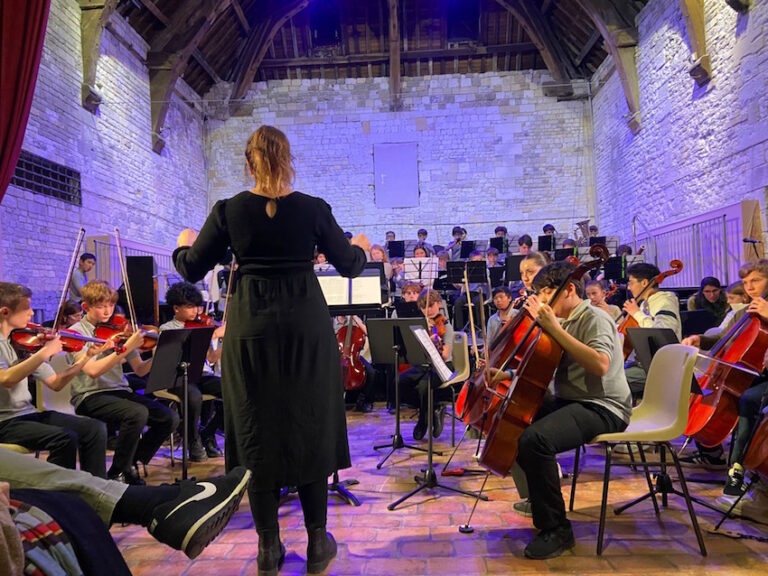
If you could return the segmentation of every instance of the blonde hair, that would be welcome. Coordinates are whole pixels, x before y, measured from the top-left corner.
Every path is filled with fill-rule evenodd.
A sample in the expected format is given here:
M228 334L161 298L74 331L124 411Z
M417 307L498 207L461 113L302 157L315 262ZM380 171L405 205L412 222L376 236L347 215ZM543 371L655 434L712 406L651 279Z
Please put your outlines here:
M100 280L90 280L81 290L82 301L89 305L96 305L102 303L116 304L118 300L118 293L105 282Z
M370 249L370 253L372 254L374 250L380 250L383 255L382 263L383 262L389 262L386 250L380 245L378 244L373 244Z
M263 125L250 136L246 147L245 154L248 164L253 173L257 191L269 198L266 209L267 214L271 219L276 213L277 207L276 200L290 192L295 178L295 171L289 141L283 132L273 126Z

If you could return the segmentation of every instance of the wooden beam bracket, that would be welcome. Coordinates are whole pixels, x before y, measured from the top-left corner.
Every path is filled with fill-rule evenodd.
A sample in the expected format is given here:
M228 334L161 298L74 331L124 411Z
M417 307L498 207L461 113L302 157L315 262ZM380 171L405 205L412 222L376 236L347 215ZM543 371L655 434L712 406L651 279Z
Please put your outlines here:
M81 11L81 42L83 65L83 78L81 86L81 105L91 113L96 113L103 97L96 88L95 83L98 62L100 55L100 48L103 32L108 19L117 7L118 0L97 1L93 0L77 0Z
M686 25L691 49L691 55L692 63L688 71L690 75L696 82L699 87L704 86L711 78L711 62L707 51L705 35L705 25L703 0L680 0L680 4Z

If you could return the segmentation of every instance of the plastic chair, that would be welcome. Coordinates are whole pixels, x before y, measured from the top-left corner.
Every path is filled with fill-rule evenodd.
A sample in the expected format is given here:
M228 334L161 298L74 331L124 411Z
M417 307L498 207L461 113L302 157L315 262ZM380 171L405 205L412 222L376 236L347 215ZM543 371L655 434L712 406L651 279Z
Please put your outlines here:
M185 425L183 418L185 416L181 408L183 401L181 397L166 390L158 390L152 393L156 398L165 400L170 402L178 412L182 419L181 426ZM172 432L170 436L170 451L171 467L175 467L175 457L174 432ZM215 395L207 394L202 394L202 401L204 402L218 399ZM145 477L146 475L146 466L145 468Z
M605 448L606 454L597 549L598 556L602 553L607 500L611 469L612 447L618 443L635 442L640 449L640 465L644 468L649 491L641 497L615 510L615 515L650 497L656 514L660 513L655 494L662 493L662 504L666 506L668 492L684 497L702 555L706 556L707 552L696 517L683 472L676 453L670 445L670 441L682 435L686 427L688 419L690 389L697 352L696 348L679 344L672 344L663 347L654 355L647 377L643 399L639 405L633 409L629 425L623 432L602 434L592 439L589 443L601 443ZM666 472L666 450L671 455L683 492L675 491ZM647 462L642 448L643 444L657 445L660 452L660 462ZM570 509L572 510L578 472L578 449L574 465ZM660 473L657 478L657 487L653 485L649 471L651 465L660 467Z
M462 385L470 376L470 364L467 333L461 332L455 332L454 336L452 354L452 359L454 367L454 372L452 378L440 386L439 389L450 388L452 396L452 407L451 430L452 441L450 445L455 446L455 429L456 417L455 413L456 395L456 384Z

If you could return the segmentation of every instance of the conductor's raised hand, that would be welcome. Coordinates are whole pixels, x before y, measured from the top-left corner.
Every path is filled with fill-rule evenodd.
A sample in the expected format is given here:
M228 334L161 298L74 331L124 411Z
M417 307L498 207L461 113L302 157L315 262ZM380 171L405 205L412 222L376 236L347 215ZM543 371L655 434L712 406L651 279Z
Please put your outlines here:
M177 247L186 247L190 246L194 243L197 238L197 232L190 228L186 228L178 235L177 242Z

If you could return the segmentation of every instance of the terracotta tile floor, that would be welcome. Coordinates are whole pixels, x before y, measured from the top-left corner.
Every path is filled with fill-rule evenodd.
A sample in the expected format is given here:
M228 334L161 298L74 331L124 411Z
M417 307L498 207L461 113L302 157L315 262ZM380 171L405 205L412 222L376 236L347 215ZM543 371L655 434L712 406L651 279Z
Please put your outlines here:
M394 418L381 408L366 416L348 411L350 445L354 468L341 472L341 479L358 479L359 484L351 488L362 504L354 508L335 496L329 498L329 526L339 543L339 554L326 573L375 575L414 574L612 573L617 574L766 574L768 544L748 539L737 539L708 533L719 515L696 505L709 555L702 559L682 500L672 496L669 508L656 517L648 501L617 517L608 511L604 555L597 558L595 551L604 459L597 448L590 448L582 464L574 513L570 514L577 540L576 548L550 561L530 561L523 557L523 548L533 534L531 521L512 512L512 503L519 498L510 479L490 478L485 489L491 501L480 503L472 522L474 534L460 534L457 528L466 521L474 500L444 490L424 491L393 512L386 506L415 486L413 478L427 462L424 454L402 448L378 471L375 466L387 450L373 451L373 445L389 442ZM194 561L156 542L142 527L115 527L111 530L134 575L256 575L257 540L248 506L245 500L225 531ZM281 508L281 535L289 552L281 574L304 574L306 539L298 497L290 495ZM644 476L624 467L614 468L608 503L621 503L641 494L647 489ZM168 481L174 475L166 452L157 456L149 468L149 483ZM768 526L742 521L729 521L724 527L751 535L768 536ZM223 458L190 467L190 474L202 478L223 472ZM482 477L438 477L444 483L473 491L481 486ZM721 489L716 486L691 483L693 493L712 502ZM450 450L450 426L446 420L446 428L435 447L447 454L434 460L442 465ZM468 440L459 450L455 463L472 467L471 455L474 448ZM404 412L403 436L409 443L413 423ZM565 472L572 470L572 454L559 459ZM567 502L571 484L565 480L563 490ZM709 473L711 478L722 478L724 473ZM690 475L700 477L707 474L696 470Z

